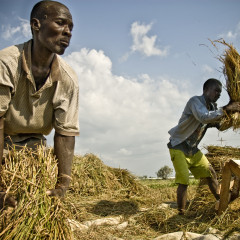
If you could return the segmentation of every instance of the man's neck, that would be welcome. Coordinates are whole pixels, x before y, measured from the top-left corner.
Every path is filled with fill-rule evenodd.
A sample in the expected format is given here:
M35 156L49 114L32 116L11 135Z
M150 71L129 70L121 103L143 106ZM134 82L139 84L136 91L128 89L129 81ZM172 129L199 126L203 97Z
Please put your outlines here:
M31 51L31 68L34 79L36 86L36 90L39 90L45 83L50 73L51 65L53 61L55 54L53 53L51 53L45 49L43 51L42 49L38 47L38 45L33 43Z
M211 105L212 104L210 100L207 96L203 94L204 98L205 99L207 108L210 109Z
M46 48L43 49L38 46L38 45L33 42L31 52L31 62L32 66L39 68L50 68L52 62L55 55L55 54L50 52L46 50Z

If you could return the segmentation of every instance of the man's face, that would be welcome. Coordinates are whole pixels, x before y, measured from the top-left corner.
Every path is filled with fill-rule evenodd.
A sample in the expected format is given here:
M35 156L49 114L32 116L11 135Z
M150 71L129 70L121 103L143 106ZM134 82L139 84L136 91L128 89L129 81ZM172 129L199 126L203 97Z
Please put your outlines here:
M215 85L210 86L204 91L204 95L210 103L211 102L215 102L220 98L222 90L222 86L218 84L213 84Z
M45 18L39 22L41 23L38 36L38 39L41 45L43 45L48 51L52 53L56 53L60 55L62 55L67 47L69 46L70 40L72 35L71 32L73 28L72 16L67 8L58 5L54 5L49 7L48 12Z

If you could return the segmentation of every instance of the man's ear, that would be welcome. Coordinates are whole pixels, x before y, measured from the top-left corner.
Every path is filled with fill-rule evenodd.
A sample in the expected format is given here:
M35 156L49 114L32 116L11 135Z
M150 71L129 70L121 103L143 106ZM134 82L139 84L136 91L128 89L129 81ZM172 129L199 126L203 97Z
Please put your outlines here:
M32 18L30 23L31 25L31 29L34 31L39 31L41 24L39 20L39 19L36 18Z

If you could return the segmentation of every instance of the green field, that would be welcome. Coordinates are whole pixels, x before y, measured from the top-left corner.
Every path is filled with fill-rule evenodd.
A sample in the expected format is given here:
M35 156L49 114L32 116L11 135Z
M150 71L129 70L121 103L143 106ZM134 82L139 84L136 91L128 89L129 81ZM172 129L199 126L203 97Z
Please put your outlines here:
M168 180L160 179L141 179L140 182L144 185L150 187L148 188L156 189L160 189L170 187L175 187L178 185L176 184L174 179L166 179ZM199 180L195 179L190 179L190 186L195 186L199 184Z

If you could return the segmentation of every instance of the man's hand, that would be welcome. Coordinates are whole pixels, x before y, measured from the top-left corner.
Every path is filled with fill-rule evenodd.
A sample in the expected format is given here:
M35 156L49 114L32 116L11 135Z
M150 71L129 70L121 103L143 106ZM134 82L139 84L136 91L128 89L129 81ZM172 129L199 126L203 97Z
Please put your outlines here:
M223 111L224 110L228 112L240 112L240 102L230 102L230 103L223 107Z

